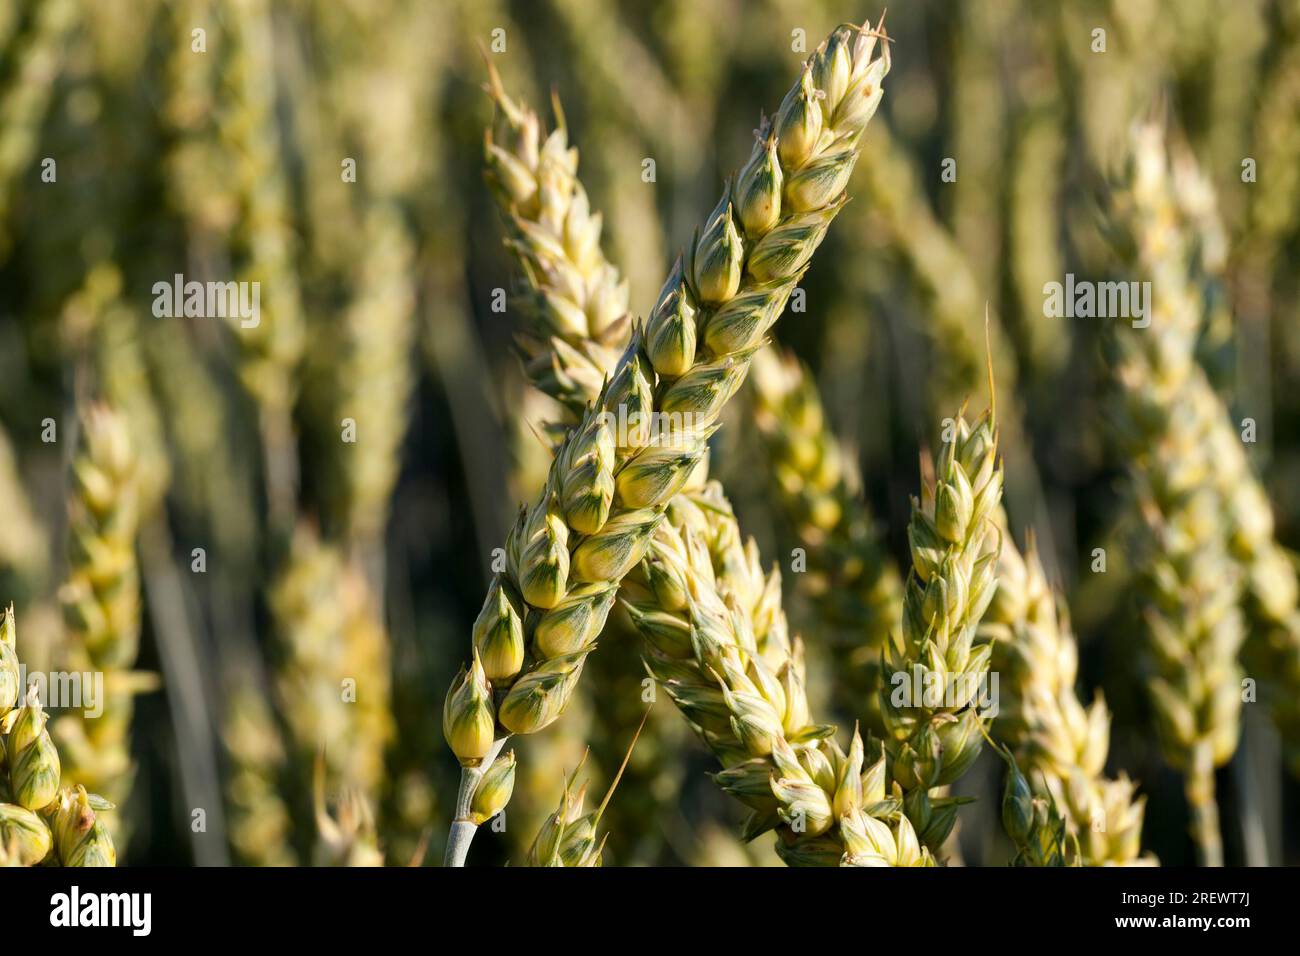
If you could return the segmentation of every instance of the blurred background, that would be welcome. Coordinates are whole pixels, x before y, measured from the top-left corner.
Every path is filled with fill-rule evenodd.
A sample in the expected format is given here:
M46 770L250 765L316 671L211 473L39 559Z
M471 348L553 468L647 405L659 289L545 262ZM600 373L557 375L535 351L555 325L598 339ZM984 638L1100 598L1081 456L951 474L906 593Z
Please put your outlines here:
M0 5L0 599L17 605L20 653L32 671L78 666L91 633L120 727L65 727L57 737L115 791L123 863L334 863L318 840L311 778L323 747L324 793L363 793L389 864L440 859L458 771L439 730L441 707L517 506L541 484L550 455L537 433L554 410L526 388L513 344L518 318L491 303L516 281L499 216L482 181L486 54L510 90L548 118L552 92L561 101L593 208L604 212L603 249L630 281L632 313L646 314L674 257L749 153L761 112L775 110L805 57L834 26L881 12L838 0L5 0ZM1072 605L1085 699L1100 687L1115 714L1110 766L1136 777L1148 799L1144 844L1168 865L1191 862L1180 779L1159 760L1135 646L1139 629L1118 534L1126 466L1108 439L1097 322L1044 317L1044 282L1119 275L1098 209L1107 179L1122 165L1131 121L1159 112L1179 130L1215 187L1226 252L1219 288L1233 320L1206 363L1233 416L1258 423L1249 455L1273 502L1280 542L1300 544L1300 352L1296 226L1300 213L1300 4L1293 0L933 0L890 7L893 68L842 213L804 281L807 308L780 323L775 335L814 370L825 408L895 559L907 561L906 522L919 453L965 396L983 401L985 307L1005 429L1008 510L1015 530L1034 526L1047 569ZM714 765L661 699L609 809L606 864L771 864L765 839L745 847L733 836L740 813L704 774ZM602 794L640 719L637 648L610 640L567 717L520 747L520 775L505 832L479 836L474 863L517 862L588 745L591 793ZM1297 791L1263 707L1246 706L1243 744L1218 779L1229 862L1297 862ZM713 467L769 563L793 547L742 390L714 444ZM155 283L185 279L261 282L261 323L252 331L212 318L155 317ZM983 799L961 823L961 857L968 863L1003 864L994 759L962 786ZM132 503L93 528L77 518L101 489L75 467L97 452L132 475ZM830 682L816 612L787 573L788 614L809 645L811 673ZM88 598L74 584L88 573L115 583ZM1088 573L1093 548L1108 547L1107 574ZM355 701L339 700L337 674L355 676ZM127 435L125 462L102 432ZM1243 183L1246 157L1261 171Z

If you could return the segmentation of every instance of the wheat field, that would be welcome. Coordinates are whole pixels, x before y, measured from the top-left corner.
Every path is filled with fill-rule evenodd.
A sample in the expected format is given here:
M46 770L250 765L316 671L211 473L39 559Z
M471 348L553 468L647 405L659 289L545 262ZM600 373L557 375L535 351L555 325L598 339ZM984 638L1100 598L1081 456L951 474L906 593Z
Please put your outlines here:
M836 0L12 0L0 9L0 863L25 866L1280 866L1300 863L1300 109L1299 0L920 0L887 10Z

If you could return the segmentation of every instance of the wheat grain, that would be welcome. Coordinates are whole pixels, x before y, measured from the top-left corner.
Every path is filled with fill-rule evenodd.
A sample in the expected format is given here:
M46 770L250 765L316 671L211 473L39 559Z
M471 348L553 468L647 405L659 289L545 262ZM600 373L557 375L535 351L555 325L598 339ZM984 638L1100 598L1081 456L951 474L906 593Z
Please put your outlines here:
M0 802L0 852L5 866L33 866L43 861L48 855L53 845L53 838L48 826L40 815L24 807L6 802Z
M1002 539L993 520L1001 499L1002 469L997 459L998 431L993 409L971 425L960 413L945 426L943 451L934 474L924 476L920 500L914 499L908 533L913 565L906 582L901 626L888 641L883 659L887 686L880 691L891 777L906 793L904 808L923 845L937 852L955 824L958 803L950 797L932 797L932 790L954 783L974 761L982 748L985 719L981 703L992 647L976 639L979 623L997 588L997 561Z
M765 123L751 160L732 189L728 188L668 280L645 328L636 330L607 384L559 449L545 490L520 516L507 544L507 571L499 580L513 616L524 622L536 610L538 628L584 604L582 633L567 643L579 649L559 657L536 659L519 673L496 682L497 718L507 733L532 733L559 717L603 622L614 587L644 556L668 502L703 460L706 441L723 406L742 382L753 350L771 325L844 200L842 187L855 161L862 132L878 104L889 59L887 46L874 57L878 33L844 26L813 56L773 124ZM502 162L496 179L516 204L541 206L550 192L519 163ZM561 341L565 329L588 336L606 330L590 326L591 315L554 296L537 302L555 332L550 342ZM463 801L472 794L485 754L476 738L458 754L466 771ZM461 804L448 846L448 862L460 863L473 831ZM666 437L649 435L650 413L680 415ZM640 426L627 435L612 435L607 418L621 414ZM595 231L589 219L573 241L587 244ZM688 348L687 321L696 323L699 343ZM467 696L466 710L478 708L477 695ZM562 150L556 131L547 141Z
M810 567L796 580L816 600L824 622L838 631L831 645L836 654L836 692L845 696L842 709L855 713L865 706L867 726L876 732L882 730L877 709L880 653L901 612L902 582L852 476L852 464L828 425L814 381L793 354L781 356L769 348L755 355L751 385L755 408L754 421L767 449L779 499L801 544L806 548Z
M66 867L116 867L116 850L108 828L97 814L97 810L111 809L112 805L99 798L88 795L83 786L61 790L47 813L53 838L53 846L60 864Z
M993 644L992 670L1000 675L1001 699L993 730L1016 754L1009 754L1008 797L1014 788L1019 806L1025 806L1017 758L1024 765L1033 788L1031 817L1039 835L1054 833L1051 817L1057 809L1079 849L1080 862L1090 866L1149 862L1139 858L1145 799L1134 799L1134 784L1125 776L1110 780L1103 775L1109 747L1111 716L1100 694L1086 710L1076 695L1078 648L1069 627L1067 607L1050 587L1031 535L1022 554L1010 535L1004 515L998 515L1003 542L998 562L997 591L981 626L981 638ZM1044 842L1035 843L1038 865L1045 865Z
M53 801L58 791L61 775L61 762L59 753L47 729L48 717L40 703L36 685L28 688L21 706L9 711L4 720L5 745L10 795L17 804L30 810L41 810Z

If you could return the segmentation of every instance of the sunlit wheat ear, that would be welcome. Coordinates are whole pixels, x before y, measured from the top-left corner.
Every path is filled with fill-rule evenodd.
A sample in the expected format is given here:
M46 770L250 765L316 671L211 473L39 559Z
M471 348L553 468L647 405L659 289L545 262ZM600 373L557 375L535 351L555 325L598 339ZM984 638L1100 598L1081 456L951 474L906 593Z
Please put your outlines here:
M972 424L960 413L945 423L938 462L924 468L920 499L914 498L908 532L912 563L906 584L901 624L886 644L881 702L891 778L904 792L904 809L922 844L936 853L951 831L959 804L951 798L931 795L935 789L951 784L967 771L982 749L991 646L977 639L978 626L997 589L997 561L1003 537L993 520L1002 495L1002 470L998 455L998 428L992 408Z
M586 507L580 509L583 531L572 527L564 490L575 468L591 469L587 457L580 464L569 450L595 417L622 412L677 414L688 434L705 435L743 379L752 354L845 201L840 173L852 168L862 134L879 102L890 59L882 29L839 27L812 58L812 68L830 87L815 101L817 136L802 144L797 161L781 167L782 176L748 177L745 195L735 197L730 183L663 290L653 315L680 324L683 299L692 303L697 329L707 344L686 362L686 337L667 338L679 344L647 353L648 336L658 319L636 329L580 425L560 445L547 487L521 514L506 546L508 591L521 597L515 612L525 622L553 615L570 588L603 583L615 585L645 557L670 499L684 487L705 455L703 442L684 441L676 456L657 458L643 481L619 481L621 472L643 468L658 451L642 432L615 434L613 461L590 476L587 483L612 477L618 494L603 522ZM558 718L575 686L590 646L547 660L534 643L529 649L531 660L511 683L492 686L504 732L536 732ZM527 166L492 153L499 162L498 184L522 210L550 209L544 180L527 172ZM543 143L534 125L498 92L492 80L501 115L524 146L514 152L527 160L550 149L567 156L561 127ZM466 812L478 766L495 752L462 756L467 771L447 859L460 863L473 831ZM553 340L591 331L591 315L546 299ZM747 295L762 318L749 324L730 314L727 326L744 332L715 338L719 352L708 345L710 328L730 302ZM750 216L751 227L773 222L767 232L743 236L736 206L759 203L781 210L776 217ZM806 78L797 83L773 126L778 142L784 126L793 129ZM776 161L768 136L754 144L761 156L746 169ZM807 171L803 187L793 193L777 185ZM571 160L556 160L572 176ZM604 621L591 621L593 638ZM767 296L753 296L762 286L771 290Z

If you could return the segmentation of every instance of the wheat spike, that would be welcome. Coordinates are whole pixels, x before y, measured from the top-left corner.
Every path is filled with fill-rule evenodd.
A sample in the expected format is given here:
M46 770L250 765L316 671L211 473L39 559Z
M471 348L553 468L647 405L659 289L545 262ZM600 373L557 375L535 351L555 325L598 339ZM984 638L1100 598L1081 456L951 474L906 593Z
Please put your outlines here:
M999 433L992 408L972 425L961 413L945 424L943 452L933 473L924 475L920 499L914 499L908 535L913 563L906 582L901 625L886 645L881 702L892 778L906 793L904 807L923 845L937 852L955 824L958 802L931 793L956 781L972 764L982 748L985 720L982 699L993 647L977 638L978 626L997 588L997 562L1002 540L994 520L1001 499L1002 470L997 458Z
M1008 790L1018 787L1016 761L1023 765L1035 801L1035 819L1042 828L1044 808L1056 808L1080 849L1079 862L1089 866L1124 865L1150 862L1139 855L1145 800L1134 796L1135 786L1125 775L1110 780L1103 773L1109 748L1111 716L1100 694L1086 710L1076 694L1078 648L1070 629L1067 607L1050 587L1031 535L1023 552L1016 548L1003 513L998 512L1003 544L998 561L997 592L984 617L979 636L993 646L992 667L1001 677L1001 699L992 732L1015 752L1008 775Z
M83 786L64 786L63 760L47 728L48 718L41 704L36 680L25 691L19 686L23 667L17 653L17 627L13 605L0 608L0 764L0 862L7 866L31 866L44 863L69 867L116 866L116 851L111 833L97 812L112 809L113 804L99 796L87 794Z
M1113 193L1112 218L1118 245L1135 276L1151 282L1150 327L1115 331L1113 378L1117 382L1121 441L1133 460L1134 489L1142 534L1137 550L1144 588L1148 654L1155 671L1149 683L1164 755L1170 764L1184 772L1196 843L1203 863L1220 866L1223 858L1212 770L1232 757L1238 741L1242 674L1236 658L1245 634L1242 617L1243 573L1231 553L1232 527L1225 517L1223 491L1216 476L1224 464L1215 452L1231 455L1232 436L1222 431L1226 420L1194 352L1204 313L1200 289L1190 278L1189 232L1179 216L1175 178L1194 171L1186 159L1170 161L1162 127L1151 122L1135 125L1126 176Z
M874 56L881 33L842 26L819 49L788 96L774 124L765 124L751 160L724 195L671 275L645 327L637 329L599 395L561 445L543 494L523 510L507 544L508 570L493 587L507 598L509 616L530 620L536 611L538 630L554 621L566 653L547 658L538 651L520 673L495 681L495 716L507 733L532 733L559 717L611 605L618 583L645 555L667 505L703 460L707 439L723 406L743 381L752 352L781 311L790 292L844 201L843 188L855 161L861 134L878 104L889 59L887 44ZM585 335L594 332L588 312L553 297L543 300L556 344L567 330ZM519 164L501 167L513 175L503 186L517 204L543 203L548 191ZM473 793L479 766L501 746L484 751L476 735L467 733L456 751L466 769L461 803ZM449 861L456 862L473 831L462 825L449 842ZM657 437L646 430L650 413L667 414L674 425ZM615 436L608 420L620 415L644 426ZM466 717L479 707L479 694L462 694L466 681L450 691L463 698ZM593 230L589 220L574 242L588 242ZM562 127L547 140L563 145Z
M135 546L139 510L138 461L125 417L105 404L94 404L84 412L81 448L73 467L74 488L70 508L70 569L60 594L69 636L69 667L74 671L103 673L103 713L93 719L73 710L55 722L55 733L65 754L67 783L81 784L120 805L129 793L133 773L129 750L129 732L133 710L132 695L156 686L155 677L134 672L140 637L140 581ZM121 823L114 820L119 844Z
M327 776L373 800L383 780L383 752L392 735L389 693L388 640L362 573L333 546L322 542L310 527L298 527L288 560L272 588L270 601L281 648L275 684L299 765L308 767L323 747Z

